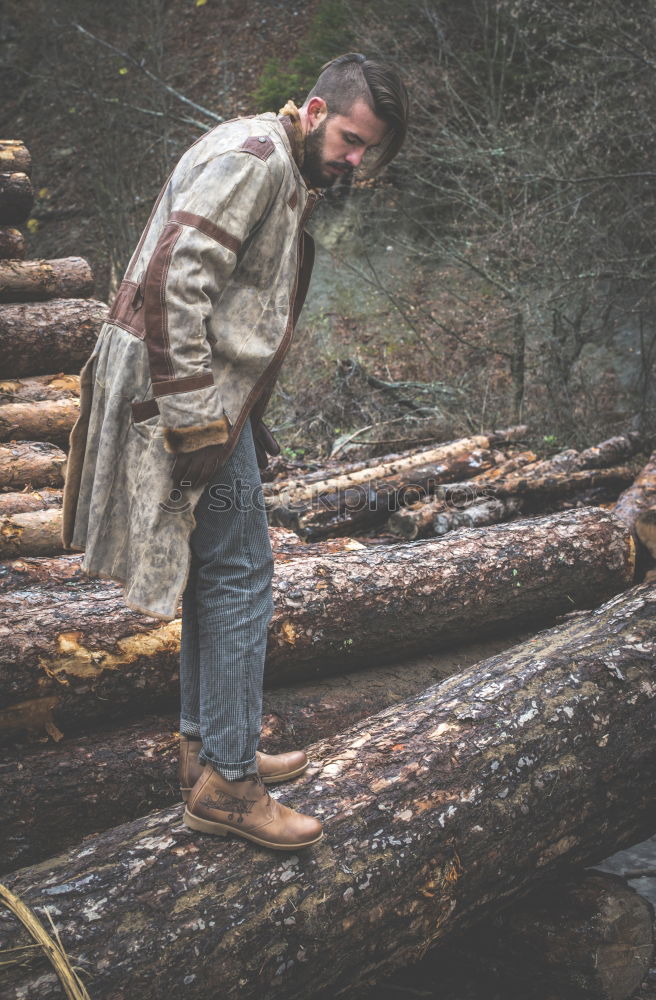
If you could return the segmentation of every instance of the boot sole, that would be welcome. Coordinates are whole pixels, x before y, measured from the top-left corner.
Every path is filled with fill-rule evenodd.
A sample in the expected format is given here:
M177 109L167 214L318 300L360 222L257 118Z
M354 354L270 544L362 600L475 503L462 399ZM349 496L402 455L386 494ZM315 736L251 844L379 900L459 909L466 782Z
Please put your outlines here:
M265 840L243 830L238 829L228 825L198 818L186 808L182 819L184 824L191 829L201 832L224 836L231 833L251 841L257 844L274 850L293 851L316 844L323 838L323 831L317 838L305 842L286 845Z
M264 784L269 784L280 783L289 780L298 776L306 771L310 761L293 771L265 777L261 776ZM188 801L192 788L190 787L186 788L180 787L181 796L184 803Z

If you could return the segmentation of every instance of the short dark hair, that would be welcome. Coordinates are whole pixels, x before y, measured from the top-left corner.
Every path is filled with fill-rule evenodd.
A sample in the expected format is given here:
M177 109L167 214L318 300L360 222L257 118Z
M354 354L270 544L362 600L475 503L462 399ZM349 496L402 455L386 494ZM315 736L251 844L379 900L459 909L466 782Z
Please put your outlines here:
M372 173L380 170L395 157L404 142L408 127L409 105L407 90L396 69L389 64L370 59L359 53L346 53L325 64L314 86L306 98L305 105L314 96L322 97L327 104L329 116L337 114L347 115L357 100L364 100L377 117L388 125L389 131L378 156L371 166Z

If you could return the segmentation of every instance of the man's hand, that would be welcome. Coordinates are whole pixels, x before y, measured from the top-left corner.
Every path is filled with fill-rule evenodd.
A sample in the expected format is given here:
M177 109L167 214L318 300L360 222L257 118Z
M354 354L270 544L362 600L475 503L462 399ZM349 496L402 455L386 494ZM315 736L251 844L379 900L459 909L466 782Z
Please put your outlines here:
M178 454L172 470L173 485L196 487L208 483L216 474L219 470L224 452L224 445L209 445L194 451Z
M280 446L264 423L260 421L253 428L253 434L258 466L261 472L268 468L269 460L269 455L279 455L281 450Z

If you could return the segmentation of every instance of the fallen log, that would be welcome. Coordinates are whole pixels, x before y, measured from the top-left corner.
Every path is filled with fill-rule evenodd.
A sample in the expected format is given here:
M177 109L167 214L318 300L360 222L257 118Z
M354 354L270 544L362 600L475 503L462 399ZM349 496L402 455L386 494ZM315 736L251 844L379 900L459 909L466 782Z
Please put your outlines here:
M20 171L0 171L0 226L14 226L23 223L29 215L34 203L34 193L32 183L28 175Z
M573 608L593 606L632 582L634 550L630 532L610 513L593 507L547 517L459 531L442 539L345 551L335 555L277 559L274 577L275 610L270 627L265 675L267 686L339 672L437 649L475 634L484 637L512 627L533 627ZM6 707L0 712L0 740L10 739L18 730L43 728L46 720L64 731L80 730L97 719L114 720L126 710L157 711L156 700L169 697L177 679L180 621L162 623L125 606L118 588L104 581L92 580L42 588L6 591L0 598L0 699Z
M434 518L434 534L440 537L452 530L463 527L474 527L494 524L505 521L521 512L521 501L514 498L508 498L504 500L492 499L477 503L473 503L461 510L455 509L446 509L436 514Z
M620 877L603 872L581 871L577 877L570 875L565 882L554 882L496 916L491 923L489 933L481 932L483 947L489 954L494 948L494 960L520 988L538 979L544 984L545 996L580 997L589 1000L626 1000L633 995L649 971L654 945L650 904Z
M191 1000L207 998L220 980L224 998L303 1000L320 989L331 995L376 982L424 954L429 946L494 914L530 889L578 864L590 864L651 834L656 824L656 742L643 738L656 724L654 653L656 641L656 588L642 585L494 657L309 749L313 764L303 777L275 792L279 801L323 818L325 839L312 849L281 857L242 841L192 833L180 823L181 808L162 810L89 839L67 854L8 876L6 886L40 915L49 910L73 964L85 963L94 1000L119 997L128 982L131 995L150 1000L179 992ZM0 913L0 950L21 964L6 968L4 981L15 994L53 1000L61 994L57 978L33 952L11 952L30 940L9 914Z
M11 404L75 398L79 398L80 392L80 380L79 375L66 375L62 373L37 376L30 378L0 381L0 404Z
M67 445L71 430L79 414L79 398L69 398L31 402L11 403L0 405L0 441L15 440L48 441L61 445Z
M0 171L7 172L21 172L29 175L31 172L31 156L27 148L21 140L0 140Z
M305 501L310 501L322 494L330 495L338 491L403 473L420 466L445 462L454 457L478 449L488 449L515 439L518 431L525 433L527 428L523 425L441 444L431 449L422 449L381 457L365 463L359 462L351 466L339 467L335 474L325 477L322 473L319 479L312 475L269 483L264 486L265 497L273 503L276 498L283 498L285 504L301 504Z
M179 800L177 773L178 741L178 715L148 718L117 730L70 738L53 728L49 734L56 742L46 748L21 746L6 752L0 763L0 873L40 861L77 843L83 836L101 831ZM364 718L420 692L445 677L511 645L521 637L516 635L470 644L452 651L397 664L326 678L316 683L287 686L264 691L261 749L274 754L333 736ZM177 691L172 693L172 711L176 709Z
M384 523L393 511L420 498L431 495L439 484L452 480L454 476L471 476L492 466L495 460L494 454L489 450L474 449L435 463L418 466L382 480L372 481L368 484L318 496L310 509L298 514L296 528L299 534L308 541L318 540L332 535L347 534Z
M632 996L652 996L635 992L649 970L649 961L653 948L652 920L649 903L619 877L586 870L571 873L540 888L462 934L452 935L434 948L417 965L399 970L386 982L384 990L433 998L447 997L451 1000L464 1000L479 996L532 1000L625 1000ZM364 1000L378 1000L373 991Z
M424 501L395 512L389 518L388 527L394 533L408 540L434 535L435 516L448 510L450 504L452 510L459 510L472 503L492 498L494 491L486 489L509 473L536 461L536 455L529 450L509 457L484 472L469 479L463 487L464 493L461 499L452 490L448 497L449 503L441 496L434 496Z
M25 258L26 249L25 238L18 229L11 227L0 226L0 260L7 259L21 260Z
M25 375L46 374L53 371L73 372L77 374L91 353L102 323L108 316L108 305L93 299L54 299L43 303L9 304L0 305L0 356L2 360L0 370L2 378L15 378Z
M38 491L34 490L26 492L10 492L0 493L0 517L14 514L58 508L62 507L63 494L62 490L47 487Z
M21 489L28 485L34 488L46 486L63 487L63 471L66 461L66 454L55 445L47 442L23 442L19 441L0 444L0 490L12 490Z
M69 257L60 259L17 261L0 261L0 302L33 302L39 300L58 298L85 298L91 295L94 285L93 274L87 261L80 257Z
M54 508L14 514L0 517L0 559L6 560L18 558L22 555L39 556L57 555L63 551L61 539L62 523L62 509Z
M628 526L632 529L638 515L643 511L656 507L656 452L654 452L631 486L622 493L613 509L615 514Z

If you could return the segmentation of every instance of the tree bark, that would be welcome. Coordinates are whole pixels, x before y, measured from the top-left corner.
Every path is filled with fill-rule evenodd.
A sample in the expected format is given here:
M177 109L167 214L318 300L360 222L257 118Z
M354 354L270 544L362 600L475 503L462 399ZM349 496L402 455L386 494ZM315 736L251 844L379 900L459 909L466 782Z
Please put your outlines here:
M463 529L443 539L276 561L274 584L275 610L270 627L265 677L268 686L353 669L372 662L389 662L477 635L497 634L512 623L514 627L532 626L578 606L590 607L626 586L633 580L634 552L630 531L609 513L594 507L562 514L482 528ZM104 581L73 581L61 586L6 591L0 600L0 695L6 707L0 714L0 740L26 728L39 731L48 720L64 731L78 730L98 719L118 718L128 706L135 711L156 710L154 700L168 697L177 679L180 621L163 623L125 607L118 588Z
M179 801L177 773L178 741L178 715L148 718L116 730L70 739L53 727L49 735L57 742L47 748L22 746L6 752L0 766L0 873L39 861L72 846L83 837L140 816L149 811ZM510 636L467 645L451 652L324 679L312 684L299 684L264 691L261 750L278 753L336 735L362 719L422 691L439 680L509 646L519 638ZM177 706L177 691L172 691L172 712Z
M0 490L14 490L21 489L29 485L32 489L46 486L63 487L63 471L66 461L66 454L53 444L42 442L10 442L5 444L0 444Z
M49 441L67 447L71 430L79 414L79 398L67 398L32 402L12 403L0 405L0 441L15 440Z
M69 257L60 259L17 261L0 261L0 302L28 302L57 298L85 298L91 295L94 285L94 281L91 269L87 261L80 257Z
M61 510L55 508L8 515L0 518L0 559L14 559L24 555L35 556L46 556L57 555L63 551L61 539L62 521Z
M21 260L25 258L26 249L25 238L18 229L11 227L0 226L0 260L8 259Z
M44 375L31 378L7 380L0 382L0 404L31 403L52 400L79 398L80 392L80 380L79 375L66 375L62 373L51 375Z
M62 507L63 494L61 490L47 487L37 491L0 493L0 517L35 511L40 511Z
M656 506L656 450L652 455L631 486L622 493L613 509L615 514L629 527L633 528L637 516L642 512Z
M30 175L32 163L29 151L21 140L0 140L0 171L7 172L20 172Z
M448 532L457 528L489 525L505 521L519 513L521 509L521 502L513 498L502 499L491 499L483 502L473 503L461 510L455 509L446 509L436 514L434 518L434 534L441 537Z
M77 373L89 356L95 344L102 323L108 316L107 304L91 299L55 299L44 303L8 304L0 306L0 356L2 360L0 375L5 379L38 374L47 374L53 371Z
M34 203L34 193L31 180L24 172L16 171L0 172L0 226L12 226L19 225L25 221L29 215Z
M48 908L74 965L84 959L94 1000L116 1000L129 984L130 995L149 1000L180 993L190 1000L204 1000L220 981L222 998L299 1000L322 990L326 996L381 980L398 967L416 960L429 946L490 916L530 889L578 864L590 864L651 834L656 824L656 742L643 738L656 724L656 687L653 674L656 643L656 588L642 585L465 671L309 750L313 765L303 777L275 793L279 801L323 818L326 837L316 847L281 857L242 841L192 833L180 823L181 807L160 811L85 841L80 847L37 868L24 869L4 879L9 889L40 914ZM9 989L46 1000L61 996L59 983L33 952L6 952L31 941L9 914L0 915L0 949L26 963L4 972Z

